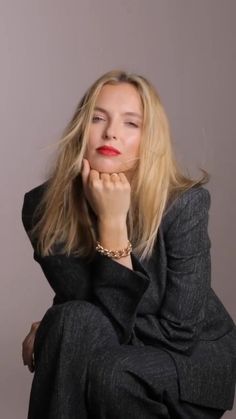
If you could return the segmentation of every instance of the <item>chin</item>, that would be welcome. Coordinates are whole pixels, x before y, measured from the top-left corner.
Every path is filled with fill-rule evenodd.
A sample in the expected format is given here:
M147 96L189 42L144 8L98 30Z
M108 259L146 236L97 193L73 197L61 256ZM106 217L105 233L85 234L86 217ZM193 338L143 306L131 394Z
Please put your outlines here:
M118 173L122 171L122 168L120 164L116 164L110 160L109 160L105 162L97 162L93 161L89 162L91 169L95 170L101 173Z

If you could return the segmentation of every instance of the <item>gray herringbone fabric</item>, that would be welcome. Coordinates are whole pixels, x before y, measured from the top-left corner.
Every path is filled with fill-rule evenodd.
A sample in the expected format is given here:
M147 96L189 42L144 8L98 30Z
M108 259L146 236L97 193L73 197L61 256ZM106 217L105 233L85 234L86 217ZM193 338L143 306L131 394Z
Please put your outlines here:
M48 418L66 419L81 418L123 418L147 419L156 418L220 418L224 410L232 408L236 373L236 335L234 323L210 286L210 242L207 229L210 200L209 192L203 186L186 191L169 206L161 224L152 258L141 263L136 255L132 254L133 271L98 253L90 263L77 257L58 254L43 258L34 251L34 257L40 264L55 293L54 305L47 312L37 333L35 348L36 369L30 398L29 419ZM23 210L23 222L27 233L33 224L33 212L41 197L45 183L25 195Z

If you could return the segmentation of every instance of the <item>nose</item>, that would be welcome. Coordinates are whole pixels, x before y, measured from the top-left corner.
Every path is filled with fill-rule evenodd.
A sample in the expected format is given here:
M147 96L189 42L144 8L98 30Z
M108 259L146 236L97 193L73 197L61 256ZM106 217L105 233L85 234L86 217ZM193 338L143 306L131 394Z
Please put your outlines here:
M118 130L114 123L110 122L106 125L104 132L104 138L107 139L117 139L117 134Z

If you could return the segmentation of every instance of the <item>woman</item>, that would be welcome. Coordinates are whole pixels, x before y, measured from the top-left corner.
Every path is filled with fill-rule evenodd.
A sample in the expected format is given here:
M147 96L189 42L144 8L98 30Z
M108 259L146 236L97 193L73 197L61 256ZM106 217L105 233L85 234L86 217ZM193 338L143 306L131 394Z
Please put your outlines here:
M89 418L134 419L169 418L219 418L233 405L235 376L236 336L234 323L210 286L210 242L207 229L210 195L203 185L207 180L206 173L200 180L192 180L185 176L178 167L173 156L167 117L154 87L143 77L121 71L111 71L98 79L87 91L80 103L60 142L56 163L46 182L26 193L22 212L23 222L34 249L34 258L40 265L55 293L53 304L40 322L35 323L23 343L23 360L30 370L35 371L31 392L28 419L44 418L57 419Z

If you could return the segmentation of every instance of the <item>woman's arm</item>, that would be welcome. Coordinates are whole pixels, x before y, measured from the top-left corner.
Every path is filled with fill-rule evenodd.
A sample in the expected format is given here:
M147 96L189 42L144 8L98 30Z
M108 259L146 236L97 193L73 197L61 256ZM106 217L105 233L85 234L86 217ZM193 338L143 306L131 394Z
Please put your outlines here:
M111 174L107 173L100 173L96 170L90 168L88 160L84 158L83 162L82 175L83 187L84 193L90 206L96 215L97 219L98 242L104 247L109 250L121 250L126 248L128 244L127 221L127 215L130 204L131 187L127 178L124 173L115 173ZM126 256L115 260L120 264L127 267L132 270L132 262L130 256Z
M180 196L169 218L171 218L168 229L165 234L165 243L167 258L167 283L165 295L160 311L156 314L137 315L138 305L149 284L149 278L141 263L132 255L133 272L125 267L98 254L95 267L93 288L97 303L107 312L117 326L123 343L128 342L133 329L137 337L145 343L155 346L162 345L168 349L184 353L190 353L195 345L204 322L206 304L210 287L211 262L210 257L210 240L208 236L208 213L210 205L210 194L205 188L193 188Z
M55 293L53 304L62 303L69 300L80 299L90 300L91 296L91 290L90 267L75 257L63 255L53 255L45 257L40 256L36 249L36 241L33 241L29 233L33 226L33 216L35 209L41 198L45 185L43 184L36 188L25 194L22 210L22 220L24 227L34 249L34 258L40 265L48 281ZM34 322L31 327L30 331L24 339L22 343L22 357L24 365L28 366L30 372L34 372L34 353L33 355L35 335L36 335L40 322Z
M92 278L93 282L93 302L100 307L113 324L117 332L121 343L127 343L130 339L135 319L137 308L140 301L149 284L149 279L146 273L139 263L133 257L129 256L118 259L113 259L97 252L93 262ZM128 242L128 238L126 221L130 203L130 185L124 173L113 174L101 173L90 168L88 160L84 159L82 174L83 186L85 195L90 205L97 217L98 240L101 245L109 250L120 250L125 248Z
M149 276L137 258L131 253L132 270L112 259L97 253L91 267L92 301L99 306L113 323L120 337L121 343L127 343L134 329L139 338L150 344L162 344L168 348L182 352L189 352L193 347L201 329L205 314L205 305L210 287L210 242L207 230L210 201L209 193L206 189L198 188L182 195L179 199L172 216L173 220L165 235L166 250L168 263L167 268L167 286L165 298L160 313L156 315L137 316L138 305L150 282ZM81 294L81 280L85 277L80 265L76 259L59 255L40 258L36 253L35 258L40 264L46 276L57 295L65 299L80 298Z
M68 256L64 254L57 254L43 257L37 252L36 245L36 240L33 241L29 233L33 226L33 216L35 209L40 201L44 189L44 185L40 185L40 186L32 190L25 194L22 210L22 220L24 227L34 249L34 258L40 265L49 283L56 295L54 299L55 302L63 302L75 299L83 299L90 300L91 294L90 265L80 258L73 256Z
M179 198L178 204L174 210L173 219L165 235L165 244L167 256L167 285L164 300L160 311L158 315L147 315L136 318L135 330L138 337L148 344L155 345L164 345L166 348L181 352L187 353L191 352L197 340L205 319L205 310L210 288L211 263L210 256L210 240L208 236L208 212L210 205L210 194L205 188L193 188Z

